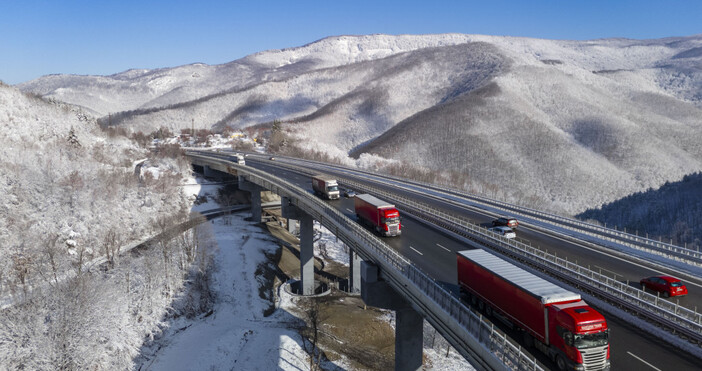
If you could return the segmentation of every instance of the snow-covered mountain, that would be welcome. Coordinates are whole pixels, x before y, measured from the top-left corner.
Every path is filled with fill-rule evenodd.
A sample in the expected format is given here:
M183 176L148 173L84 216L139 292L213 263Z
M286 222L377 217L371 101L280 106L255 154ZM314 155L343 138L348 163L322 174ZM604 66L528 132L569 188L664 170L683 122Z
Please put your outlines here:
M652 40L609 39L586 41L567 41L472 35L448 34L442 35L383 35L331 37L297 48L261 52L227 64L212 66L200 64L146 71L132 70L112 76L48 76L19 85L20 89L82 106L102 117L103 122L149 132L163 125L171 129L240 127L280 120L293 146L329 153L352 164L349 154L367 164L369 158L401 161L423 171L445 171L453 185L510 201L572 214L681 177L702 169L702 147L697 139L702 137L702 35Z
M0 272L10 272L17 269L17 257L22 256L34 262L49 249L55 249L54 269L61 271L69 269L76 259L93 259L104 254L103 247L108 234L119 231L119 242L126 244L152 232L154 215L161 217L177 215L181 210L179 187L162 187L176 194L168 200L154 184L159 180L139 186L133 161L143 159L149 154L124 137L109 138L99 127L95 120L79 109L64 104L47 102L37 97L25 94L15 88L0 84L0 135L3 145L0 149ZM13 290L13 285L33 285L40 281L33 270L32 277L19 279L14 275L0 275L0 299ZM168 172L163 169L162 183L168 180ZM177 168L174 177L181 178Z

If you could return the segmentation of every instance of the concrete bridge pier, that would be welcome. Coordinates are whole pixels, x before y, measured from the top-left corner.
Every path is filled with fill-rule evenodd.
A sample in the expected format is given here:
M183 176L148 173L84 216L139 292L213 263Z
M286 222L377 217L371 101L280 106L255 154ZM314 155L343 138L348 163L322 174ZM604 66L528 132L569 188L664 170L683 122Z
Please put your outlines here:
M203 167L203 175L206 177L212 177L210 178L218 177L218 174L212 169L209 166L205 165Z
M353 249L349 249L349 292L359 294L361 291L361 267L362 259Z
M250 192L251 196L251 206L252 218L255 223L260 223L262 219L261 192L265 189L260 186L254 183L247 181L244 177L240 176L238 178L239 189Z
M396 314L395 339L395 370L421 370L423 354L423 317L400 295L391 288L389 284L380 278L378 267L371 262L361 261L361 297L367 305L387 309L394 310Z
M300 221L299 222L300 258L300 277L301 291L302 295L313 295L315 287L314 282L314 261L313 238L314 234L313 225L314 219L308 214L291 203L287 197L281 197L281 213L283 217Z

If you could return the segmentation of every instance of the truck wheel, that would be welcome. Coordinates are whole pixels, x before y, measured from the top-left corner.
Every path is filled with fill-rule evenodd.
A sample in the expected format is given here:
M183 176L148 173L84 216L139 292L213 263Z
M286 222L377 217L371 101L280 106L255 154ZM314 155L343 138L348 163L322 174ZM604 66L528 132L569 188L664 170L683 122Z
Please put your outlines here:
M523 340L525 347L530 349L534 347L534 339L529 333L525 332L523 332Z
M486 305L485 308L485 312L488 317L492 317L493 313L492 307L490 305Z
M565 369L566 371L566 362L563 357L562 355L557 355L556 358L556 363L558 370L564 371Z
M668 298L670 295L668 291L664 291L666 292L663 292L663 297Z

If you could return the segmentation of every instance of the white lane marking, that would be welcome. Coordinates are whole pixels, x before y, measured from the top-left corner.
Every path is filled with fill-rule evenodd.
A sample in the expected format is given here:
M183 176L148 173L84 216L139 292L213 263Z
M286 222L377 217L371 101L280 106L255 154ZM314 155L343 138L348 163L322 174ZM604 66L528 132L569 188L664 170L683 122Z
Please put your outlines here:
M351 213L355 212L354 211L348 208L346 208L347 211Z
M412 249L413 250L420 255L422 255L424 254L411 246L409 246L411 250Z
M450 252L452 251L447 248L437 243L436 245L440 247L448 252Z
M658 368L647 362L641 358L628 351L626 352L633 357L638 360L657 371L661 371L662 370Z

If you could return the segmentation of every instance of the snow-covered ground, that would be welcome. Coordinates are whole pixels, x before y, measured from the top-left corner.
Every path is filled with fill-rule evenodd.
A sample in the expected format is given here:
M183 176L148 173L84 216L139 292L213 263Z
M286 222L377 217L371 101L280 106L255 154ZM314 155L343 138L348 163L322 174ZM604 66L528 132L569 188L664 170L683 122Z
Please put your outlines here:
M277 289L276 309L268 318L263 315L270 303L258 296L260 282L256 274L256 267L267 262L265 254L273 253L279 247L275 240L256 224L245 220L249 213L239 213L209 221L217 247L215 260L218 266L214 275L214 288L217 298L212 312L192 320L184 317L173 320L160 338L148 347L142 348L141 361L135 368L142 370L216 370L226 369L247 370L308 370L309 358L303 347L302 337L295 329L303 320L295 316L296 308L295 298L282 289ZM434 349L427 347L424 352L428 360L427 370L468 370L473 368L453 349L446 357L446 347ZM315 246L318 255L320 243L325 246L327 255L344 264L348 265L348 254L332 234L320 225L314 225L321 235ZM202 180L191 179L186 186L186 191L191 194L216 194L216 185L204 185ZM324 364L324 369L350 369L347 363L343 359ZM204 211L204 207L220 207L212 202L198 206L198 211ZM433 335L431 328L425 325L425 338ZM394 312L388 311L387 320L394 324Z
M302 348L300 335L289 327L299 320L281 307L268 317L262 315L269 304L258 296L259 283L255 274L256 267L265 262L264 252L273 252L277 247L259 227L244 220L245 215L241 213L214 220L211 224L218 249L216 261L219 266L215 274L214 289L217 294L217 300L211 315L192 320L181 318L170 324L170 328L158 342L151 358L141 370L210 370L214 369L269 370L276 369L293 370L306 369L307 361L306 354Z

